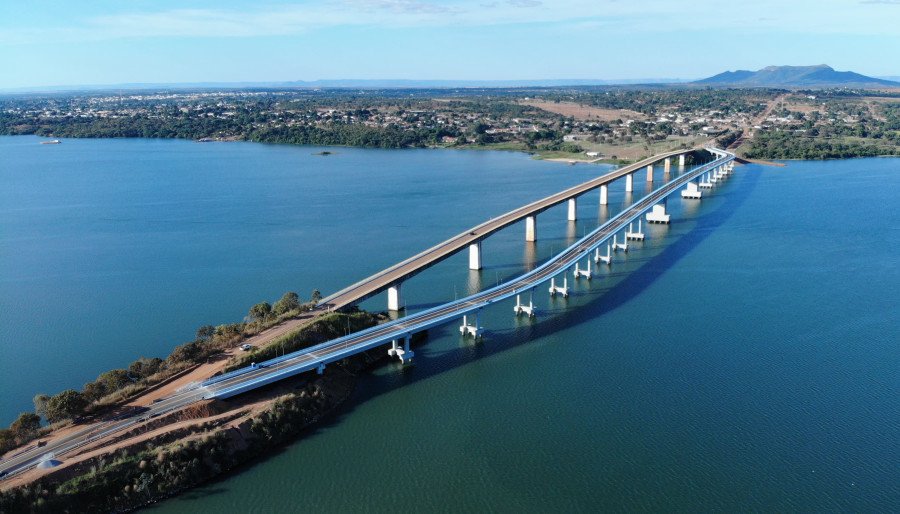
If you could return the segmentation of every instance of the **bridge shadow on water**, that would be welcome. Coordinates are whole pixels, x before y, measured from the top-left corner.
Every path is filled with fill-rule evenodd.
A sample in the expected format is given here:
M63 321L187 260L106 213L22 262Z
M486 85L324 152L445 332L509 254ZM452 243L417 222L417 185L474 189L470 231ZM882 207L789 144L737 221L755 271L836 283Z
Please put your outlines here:
M336 423L361 403L401 386L430 378L480 358L488 357L525 344L534 339L549 335L564 327L576 326L596 319L599 306L600 316L624 305L642 293L661 275L673 267L731 217L750 195L758 182L760 172L754 171L742 176L740 184L725 191L721 187L714 193L724 201L714 210L696 217L691 222L696 223L691 230L664 246L654 257L630 259L630 263L640 263L639 268L629 272L608 273L612 276L626 275L624 279L611 287L588 291L576 291L571 294L590 298L587 302L574 308L568 308L564 299L556 300L553 307L541 309L542 317L532 321L524 319L514 328L486 332L486 340L472 347L465 345L437 354L427 353L427 342L415 350L420 357L447 359L451 363L439 366L413 366L402 371L402 380L393 380L387 376L374 376L369 380L364 379L365 385L374 387L359 388L340 415L333 418L326 426ZM399 363L392 363L388 366L400 367ZM455 333L455 325L450 331Z
M695 227L667 245L654 257L631 260L641 265L633 271L620 273L628 276L611 287L576 291L571 294L589 298L587 302L573 308L568 308L564 299L556 300L553 307L540 309L540 318L532 320L523 317L514 328L486 332L485 341L478 343L468 342L457 347L429 353L427 341L416 349L418 365L400 369L400 364L395 362L375 364L373 369L382 369L384 365L396 369L398 373L378 374L366 371L360 376L358 387L340 409L308 429L294 442L271 452L278 455L291 445L301 443L303 439L314 437L340 423L358 407L368 401L403 386L426 380L480 359L497 355L566 328L589 322L624 305L647 289L661 275L671 268L731 217L750 195L758 182L760 171L746 173L739 185L722 192L720 187L715 194L724 200L716 209L684 223L695 222ZM180 497L186 500L197 499L222 492L214 480L206 487ZM238 467L233 474L249 470L262 463L261 459ZM449 329L451 334L457 331L454 326Z

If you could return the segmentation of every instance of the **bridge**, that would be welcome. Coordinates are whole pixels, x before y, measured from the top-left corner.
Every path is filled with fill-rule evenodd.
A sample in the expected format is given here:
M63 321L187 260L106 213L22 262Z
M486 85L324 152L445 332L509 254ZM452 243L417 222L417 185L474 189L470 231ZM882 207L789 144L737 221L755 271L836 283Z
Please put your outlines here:
M655 164L663 162L663 185L632 204L564 250L533 270L494 287L457 300L277 358L212 378L193 389L180 392L153 405L145 412L128 418L95 423L41 448L29 449L0 463L0 474L14 474L34 466L47 454L60 455L135 424L204 399L225 399L308 371L323 373L327 365L353 355L381 346L388 346L388 354L408 364L415 358L409 343L413 334L454 321L461 321L460 331L463 336L480 337L482 329L478 322L480 310L516 296L514 315L536 315L531 297L539 287L549 282L548 294L568 296L570 272L573 280L591 279L593 265L611 265L616 251L628 251L629 241L644 239L641 223L668 223L671 217L666 211L666 198L680 190L682 198L698 200L703 197L702 189L712 189L732 172L736 156L729 152L708 147L715 159L671 179L671 159L678 156L681 167L685 164L685 155L696 150L678 150L649 158L517 209L480 225L322 300L319 307L326 309L342 309L387 290L389 309L396 310L401 307L400 292L402 281L467 247L470 253L469 268L481 269L481 241L489 235L522 219L526 220L526 240L536 241L536 215L561 202L568 202L568 219L575 220L577 197L598 189L601 205L608 203L608 187L624 177L626 192L633 192L635 173L646 168L648 182L655 180Z
M568 202L568 221L576 221L578 197L594 190L598 191L601 205L608 205L608 187L615 181L625 177L625 192L634 192L634 178L639 170L646 169L647 182L654 182L657 166L662 165L665 179L671 174L672 159L677 157L679 166L685 166L686 156L693 150L677 150L648 158L511 211L472 228L418 254L335 293L323 299L319 304L332 309L340 309L357 304L375 295L388 291L388 309L392 311L402 310L402 282L468 247L469 251L469 270L480 270L482 266L482 241L490 235L524 219L526 223L525 241L537 241L537 216L542 212L563 202Z

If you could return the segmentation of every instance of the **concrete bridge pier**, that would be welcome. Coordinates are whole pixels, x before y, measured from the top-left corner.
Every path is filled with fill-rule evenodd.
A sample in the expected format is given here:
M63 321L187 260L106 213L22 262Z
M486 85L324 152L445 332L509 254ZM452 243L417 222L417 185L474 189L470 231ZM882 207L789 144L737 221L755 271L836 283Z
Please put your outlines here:
M482 329L479 325L478 318L478 310L476 310L474 314L474 325L468 324L468 316L464 314L462 324L459 329L463 337L470 335L474 338L480 337Z
M626 254L628 251L628 247L627 238L623 238L623 240L620 244L618 241L618 234L614 234L613 239L612 247L613 251L623 250Z
M699 188L708 189L712 188L712 184L710 181L710 172L709 174L708 172L701 176L700 181L698 185Z
M627 174L625 178L626 178L625 191L628 192L633 192L633 173L628 173L630 174Z
M582 277L590 281L592 277L592 271L590 261L588 260L586 269L580 269L578 261L576 262L574 272L574 278L577 280Z
M535 310L533 304L533 288L530 292L530 296L528 305L521 304L520 296L518 293L516 296L516 304L514 307L514 311L517 316L521 314L525 314L529 317L535 317Z
M634 231L634 222L629 223L628 229L625 234L626 240L638 240L643 241L645 237L644 233L642 231L642 220L639 218L637 222L638 226L637 231Z
M552 297L559 293L564 297L568 297L568 291L567 278L564 273L564 282L562 286L557 286L555 282L555 277L551 277L551 284L549 290L550 296Z
M651 164L646 167L647 172L647 182L652 183L654 180L654 166L655 165Z
M697 182L691 181L686 184L686 188L681 191L682 198L689 199L699 199L702 197L702 193L699 189Z
M573 197L573 198L568 199L568 210L567 221L577 221L577 199Z
M671 157L668 157L664 159L664 172L665 178L668 178L670 174L671 170Z
M600 205L608 205L608 185L604 185L606 184L600 186L599 190L600 198Z
M403 307L401 288L402 283L399 282L388 288L388 311L400 311Z
M482 241L478 241L469 245L469 270L478 270L482 269Z
M679 157L679 165L680 167L684 167L686 163L686 154L680 154Z
M525 238L527 242L532 242L536 241L536 214L531 216L527 216L525 220L526 222L526 233Z
M321 363L317 366L316 371L318 375L323 375L325 370L325 364L323 363Z
M666 213L666 206L664 202L654 205L651 211L646 214L646 218L648 222L653 223L659 223L668 224L670 221L670 215Z
M404 343L402 348L400 348L397 339L391 340L391 347L388 351L388 356L398 356L402 363L407 363L411 362L414 356L414 352L410 348L411 334L407 334L404 338Z
M599 247L595 249L595 254L594 259L597 264L602 262L609 266L611 265L612 245L607 243L607 250L606 255L601 255L600 252Z

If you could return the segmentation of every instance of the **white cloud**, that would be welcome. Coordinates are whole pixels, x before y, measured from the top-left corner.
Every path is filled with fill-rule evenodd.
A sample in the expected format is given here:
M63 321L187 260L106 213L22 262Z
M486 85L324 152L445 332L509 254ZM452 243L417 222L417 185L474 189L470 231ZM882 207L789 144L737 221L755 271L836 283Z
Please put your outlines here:
M346 26L368 26L389 28L441 26L454 28L511 24L564 24L573 28L604 27L604 34L629 37L648 31L684 32L687 37L702 38L702 27L715 25L731 27L737 32L822 33L896 36L896 26L877 4L897 4L900 0L860 0L864 5L837 0L798 0L791 2L776 0L759 0L752 2L724 2L717 0L644 0L640 1L594 0L377 0L331 0L240 9L177 9L87 14L60 27L50 23L29 27L13 23L5 28L0 20L0 44L43 42L60 43L69 41L126 38L179 37L247 37L298 34L319 29ZM756 20L748 25L744 20Z

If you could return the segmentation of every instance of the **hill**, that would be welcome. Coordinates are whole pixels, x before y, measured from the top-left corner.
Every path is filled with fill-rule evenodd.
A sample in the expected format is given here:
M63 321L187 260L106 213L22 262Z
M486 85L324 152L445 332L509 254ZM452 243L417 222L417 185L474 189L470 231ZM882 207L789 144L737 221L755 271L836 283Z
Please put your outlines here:
M886 87L900 87L900 82L870 77L850 71L837 71L827 65L815 66L770 66L757 71L741 70L724 72L714 76L694 82L694 84L720 86L810 88L827 87L861 87L865 88Z

